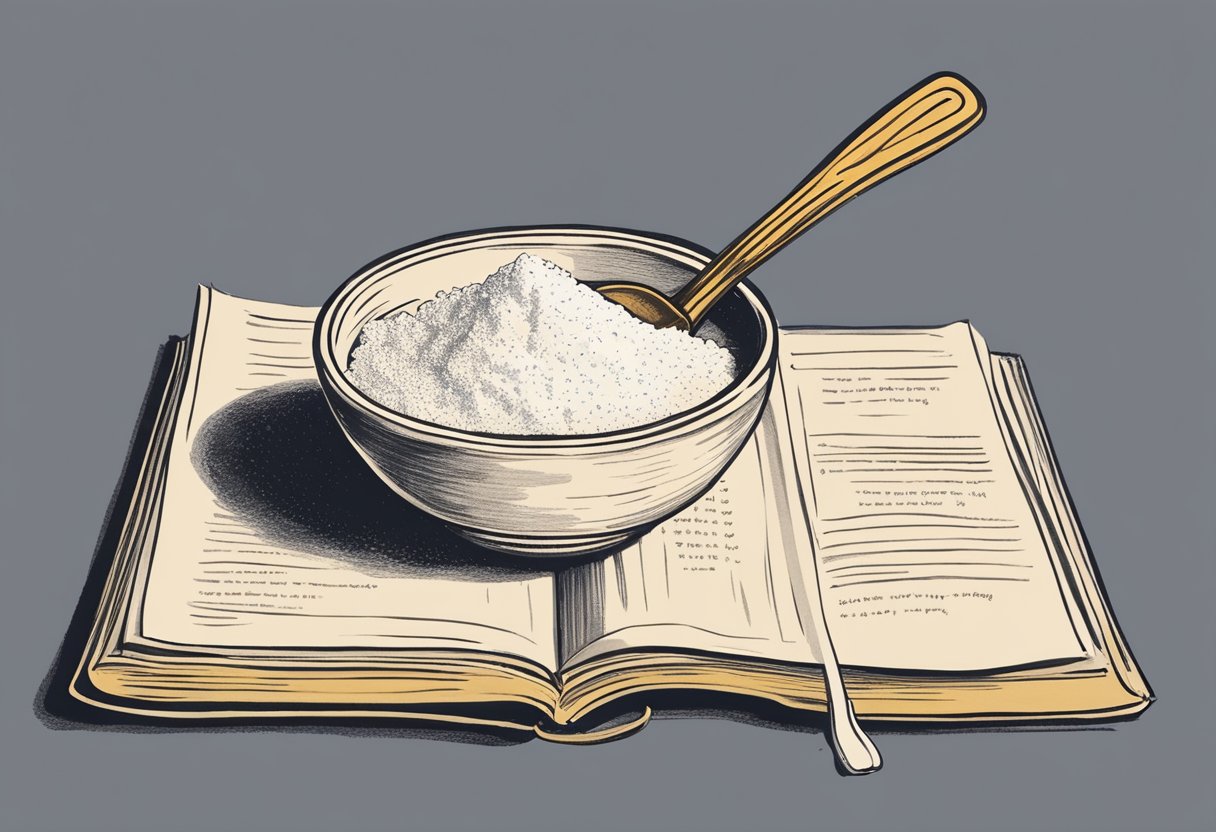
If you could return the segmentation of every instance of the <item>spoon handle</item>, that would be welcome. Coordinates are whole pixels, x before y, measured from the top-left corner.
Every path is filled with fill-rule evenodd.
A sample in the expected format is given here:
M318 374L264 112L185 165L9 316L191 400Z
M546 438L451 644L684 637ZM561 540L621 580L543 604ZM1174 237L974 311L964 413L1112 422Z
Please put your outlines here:
M985 105L982 95L968 81L953 73L940 73L923 80L873 116L821 162L791 193L725 249L696 277L676 294L672 301L687 313L694 329L706 312L734 285L785 246L854 197L941 150L967 134L984 119Z

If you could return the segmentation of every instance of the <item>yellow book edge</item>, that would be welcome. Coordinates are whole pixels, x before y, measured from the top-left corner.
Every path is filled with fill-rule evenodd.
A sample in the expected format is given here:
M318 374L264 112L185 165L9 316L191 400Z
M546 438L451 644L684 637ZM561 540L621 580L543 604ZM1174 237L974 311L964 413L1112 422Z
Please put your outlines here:
M91 601L87 585L59 662L76 657L66 687L72 699L91 708L137 718L178 721L374 720L378 722L409 721L533 734L552 741L582 743L619 738L640 729L652 714L645 697L676 693L735 696L793 712L826 713L827 699L822 668L739 661L721 657L653 652L602 657L556 679L498 655L438 654L422 660L447 669L447 687L437 701L434 681L411 670L378 665L373 679L364 669L235 667L204 660L165 660L131 655L115 648L114 635L121 614L121 585L129 560L140 512L152 507L139 504L171 428L173 384L185 355L180 338L167 345L153 379L132 446L126 476L119 488L89 577L99 596ZM1143 711L1155 699L1116 623L1087 544L1082 553L1068 553L1082 587L1077 599L1099 631L1098 655L1083 668L1031 668L987 675L883 673L844 667L844 676L857 717L872 723L975 724L1070 723L1129 718ZM1073 523L1075 514L1032 394L1035 424ZM603 713L615 714L627 705L642 715L600 730L580 730ZM1029 384L1019 357L995 354L997 360Z

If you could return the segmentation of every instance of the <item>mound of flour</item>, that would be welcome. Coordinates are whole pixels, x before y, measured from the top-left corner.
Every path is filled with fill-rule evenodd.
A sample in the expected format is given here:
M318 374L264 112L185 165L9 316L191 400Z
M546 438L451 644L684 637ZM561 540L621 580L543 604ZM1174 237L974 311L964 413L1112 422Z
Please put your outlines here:
M656 329L574 279L568 271L526 252L480 283L442 293L416 310L368 322L352 354L348 376L358 389L387 408L415 418L458 429L499 434L589 434L640 426L691 408L716 394L733 380L734 362L730 353L713 342L673 329Z

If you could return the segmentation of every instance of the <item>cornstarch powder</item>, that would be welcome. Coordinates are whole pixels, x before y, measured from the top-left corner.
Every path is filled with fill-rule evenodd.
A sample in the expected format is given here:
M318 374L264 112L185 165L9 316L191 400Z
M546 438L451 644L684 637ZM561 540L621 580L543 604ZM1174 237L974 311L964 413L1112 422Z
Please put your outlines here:
M561 267L525 252L481 283L441 293L412 313L401 313L367 323L353 352L348 375L358 389L387 408L415 418L458 429L490 433L567 435L605 432L644 425L691 408L713 396L733 380L734 357L717 343L674 329L656 329L579 282Z

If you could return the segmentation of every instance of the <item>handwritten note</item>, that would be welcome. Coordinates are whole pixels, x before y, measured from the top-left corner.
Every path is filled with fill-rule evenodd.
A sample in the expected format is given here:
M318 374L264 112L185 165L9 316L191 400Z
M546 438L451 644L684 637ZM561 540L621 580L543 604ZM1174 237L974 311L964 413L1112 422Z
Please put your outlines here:
M806 483L821 594L842 663L881 667L955 670L986 669L1083 655L1085 649L1068 613L1050 558L1013 466L997 418L983 366L989 355L968 324L929 330L797 331L784 337L781 369L789 409L799 427L795 452Z

